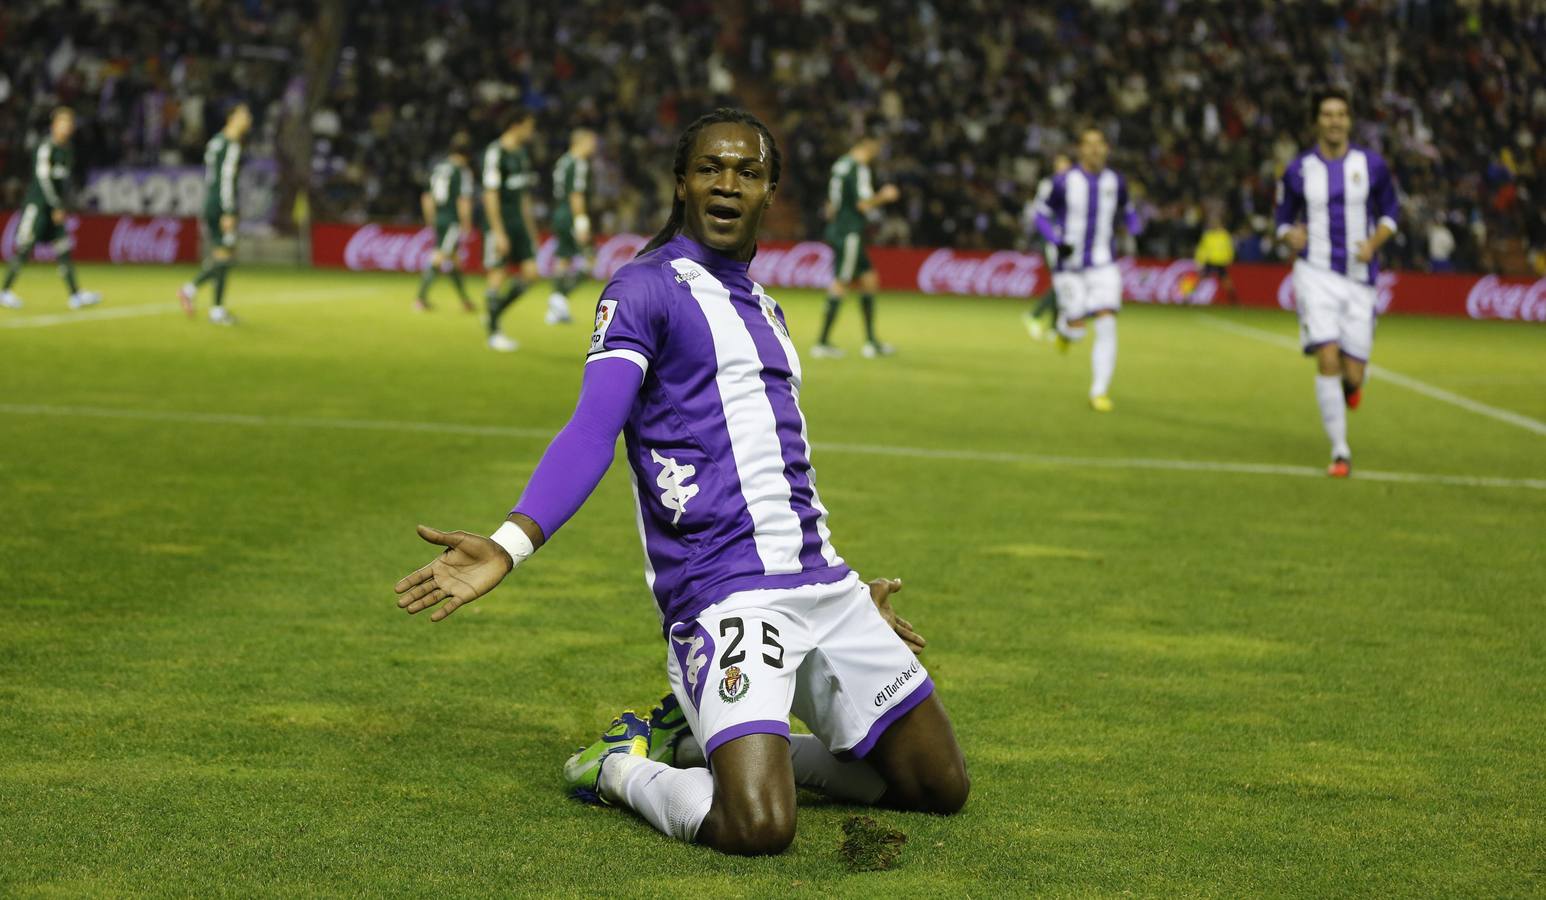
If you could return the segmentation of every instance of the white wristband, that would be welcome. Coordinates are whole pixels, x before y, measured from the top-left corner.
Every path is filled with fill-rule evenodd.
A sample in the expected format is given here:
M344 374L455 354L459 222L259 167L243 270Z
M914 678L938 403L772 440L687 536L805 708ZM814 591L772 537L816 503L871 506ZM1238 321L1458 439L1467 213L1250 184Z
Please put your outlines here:
M512 561L512 570L520 565L534 553L536 548L524 530L513 522L507 520L491 535L491 539L508 553Z

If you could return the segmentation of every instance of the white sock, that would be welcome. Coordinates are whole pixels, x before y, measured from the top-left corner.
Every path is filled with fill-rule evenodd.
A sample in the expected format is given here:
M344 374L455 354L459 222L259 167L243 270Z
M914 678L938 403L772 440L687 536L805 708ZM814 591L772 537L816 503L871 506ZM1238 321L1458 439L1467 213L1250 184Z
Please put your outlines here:
M1093 323L1094 337L1091 354L1092 374L1091 397L1107 395L1115 366L1117 351L1117 324L1115 316L1098 316Z
M796 734L790 736L791 759L797 785L821 792L835 799L865 804L875 804L884 793L887 785L872 765L862 760L843 761L834 756L815 735Z
M1086 330L1085 326L1081 325L1077 326L1071 325L1066 317L1063 313L1059 312L1056 320L1055 327L1056 331L1069 341L1075 341L1082 340L1085 335Z
M795 734L790 736L790 752L796 785L826 794L835 799L873 805L885 792L885 783L871 764L861 760L847 761L838 760L815 735ZM678 766L705 766L700 746L691 733L683 736L677 750L676 762Z
M1325 432L1331 443L1333 457L1350 458L1351 453L1347 441L1346 411L1341 379L1339 375L1317 375L1315 381L1316 396Z
M712 804L713 794L713 777L706 768L676 769L645 757L618 754L603 765L599 787L603 796L611 802L620 803L633 810L664 834L689 843L693 841Z

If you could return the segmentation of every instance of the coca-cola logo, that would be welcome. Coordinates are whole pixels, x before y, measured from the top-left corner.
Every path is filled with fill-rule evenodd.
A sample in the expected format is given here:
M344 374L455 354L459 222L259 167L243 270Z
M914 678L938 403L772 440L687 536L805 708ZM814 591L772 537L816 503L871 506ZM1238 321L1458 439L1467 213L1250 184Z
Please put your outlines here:
M623 265L632 260L647 242L648 238L638 234L625 233L612 236L606 239L597 247L592 275L599 280L610 279Z
M367 224L351 235L344 249L344 265L352 270L420 271L434 251L434 231L427 227L415 230L387 230L375 224Z
M183 221L175 218L158 217L141 222L129 217L121 217L115 223L109 243L109 258L111 262L141 263L171 263L177 260Z
M833 255L831 248L823 242L806 241L787 246L760 246L750 266L749 274L753 280L765 285L798 288L818 288L827 286L832 277Z
M1044 264L1041 256L1010 251L999 251L980 257L959 256L950 248L941 248L931 253L920 266L917 277L918 289L926 293L946 293L991 296L1023 297L1032 295L1036 291Z
M1381 272L1377 278L1375 288L1376 293L1375 308L1377 314L1382 315L1387 312L1395 298L1396 288L1400 277L1394 272ZM1292 269L1279 283L1277 291L1277 302L1282 309L1292 311L1297 310L1296 298L1293 288Z
M1210 305L1217 294L1218 282L1214 277L1202 277L1195 263L1190 260L1179 260L1164 264L1147 263L1124 258L1117 263L1122 275L1124 297L1135 302L1173 304Z
M1541 322L1546 320L1546 278L1531 283L1505 282L1493 275L1488 275L1476 282L1469 291L1466 300L1466 311L1470 317L1480 319L1500 319Z

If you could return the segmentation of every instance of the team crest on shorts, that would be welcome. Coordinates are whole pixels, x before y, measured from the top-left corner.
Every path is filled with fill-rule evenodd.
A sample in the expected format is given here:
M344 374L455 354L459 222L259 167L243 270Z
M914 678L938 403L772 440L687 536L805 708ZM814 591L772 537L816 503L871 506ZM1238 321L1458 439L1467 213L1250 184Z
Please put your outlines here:
M742 673L738 666L732 666L725 670L724 676L718 687L719 695L724 702L733 703L743 698L749 689L749 677Z

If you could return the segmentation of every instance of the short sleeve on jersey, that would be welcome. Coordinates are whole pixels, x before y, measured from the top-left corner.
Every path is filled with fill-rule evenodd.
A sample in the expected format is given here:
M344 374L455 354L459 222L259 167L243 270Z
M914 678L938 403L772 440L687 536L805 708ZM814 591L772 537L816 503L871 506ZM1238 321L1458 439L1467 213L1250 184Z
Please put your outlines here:
M655 280L663 276L654 267L645 265L630 265L619 271L603 290L596 308L595 327L588 346L586 363L605 358L622 358L633 362L646 372L653 361L662 342L664 318Z

